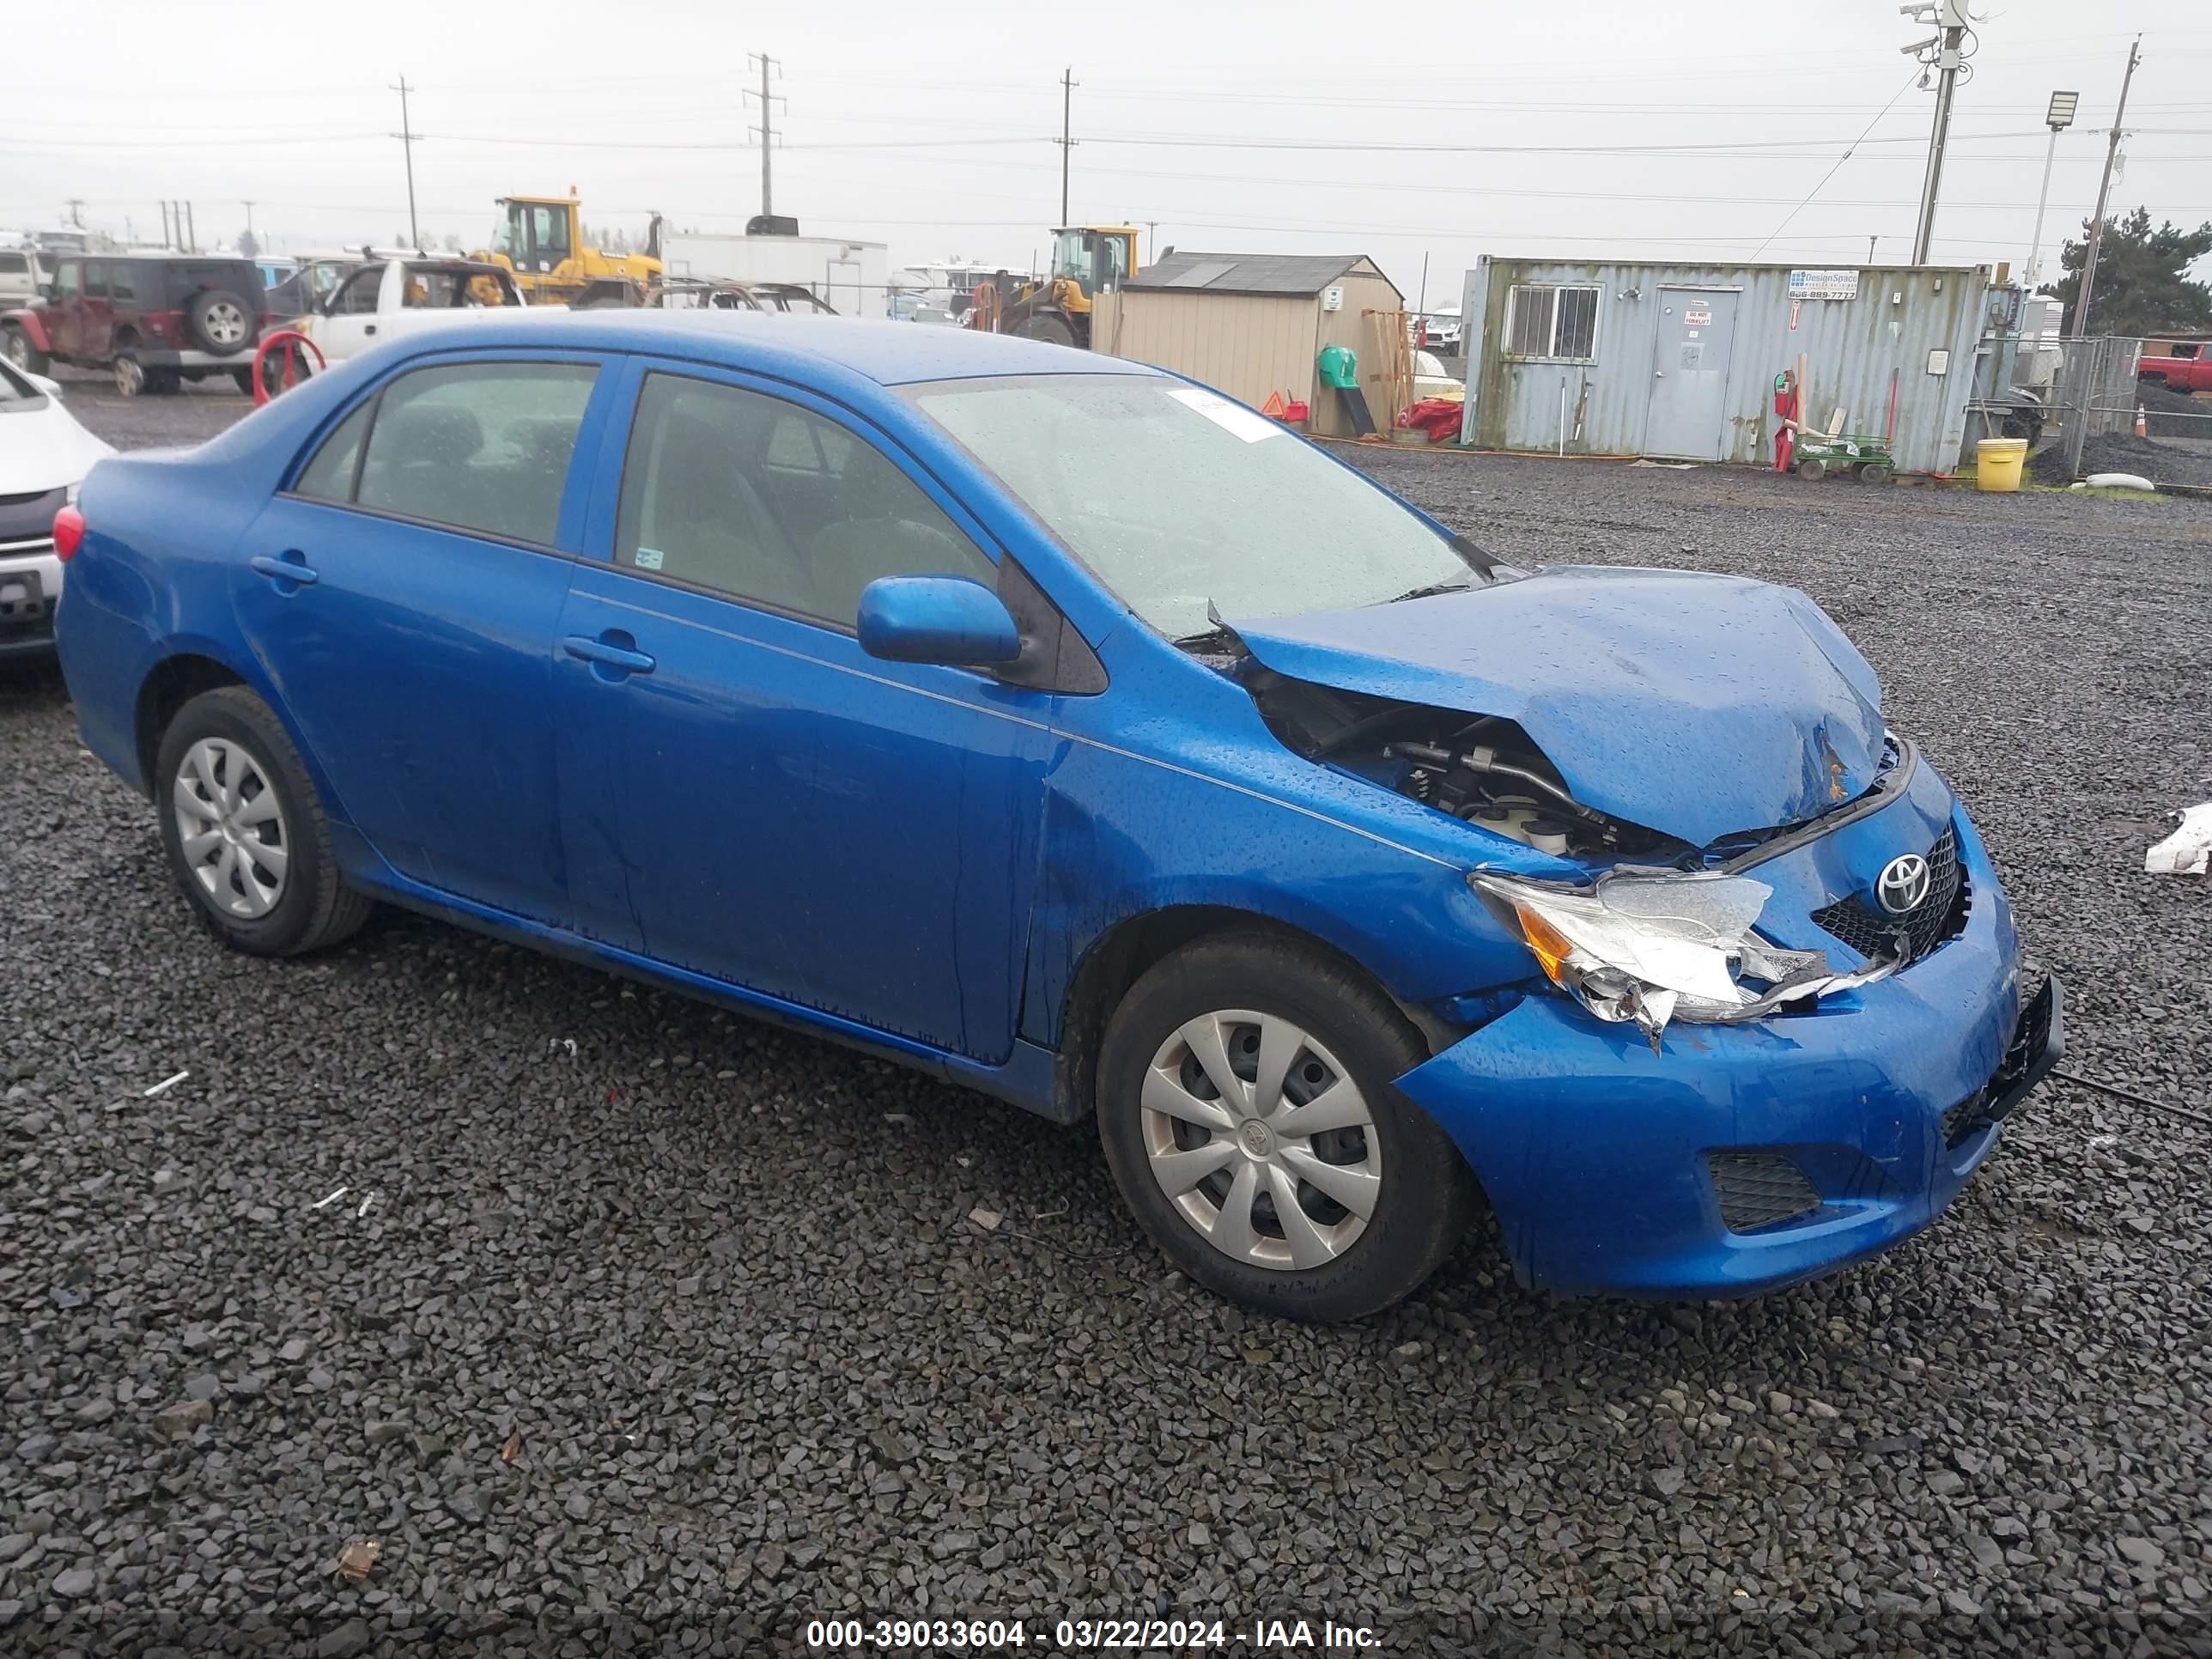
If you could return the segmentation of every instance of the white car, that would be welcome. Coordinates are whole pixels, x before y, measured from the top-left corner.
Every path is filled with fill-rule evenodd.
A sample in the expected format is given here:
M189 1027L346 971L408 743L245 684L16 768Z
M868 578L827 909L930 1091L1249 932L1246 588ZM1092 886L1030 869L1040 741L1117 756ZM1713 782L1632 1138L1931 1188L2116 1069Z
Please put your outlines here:
M60 385L0 361L0 657L52 650L53 612L61 591L64 568L53 548L52 526L56 512L76 499L78 485L94 464L114 451L81 426L64 405Z
M1448 355L1459 355L1463 332L1461 316L1455 309L1429 313L1423 315L1424 344L1435 350Z
M335 363L361 354L389 339L432 328L511 315L526 303L507 268L453 257L423 256L392 258L353 270L313 311L284 324L310 338L328 362ZM538 306L531 310L556 311L566 307Z

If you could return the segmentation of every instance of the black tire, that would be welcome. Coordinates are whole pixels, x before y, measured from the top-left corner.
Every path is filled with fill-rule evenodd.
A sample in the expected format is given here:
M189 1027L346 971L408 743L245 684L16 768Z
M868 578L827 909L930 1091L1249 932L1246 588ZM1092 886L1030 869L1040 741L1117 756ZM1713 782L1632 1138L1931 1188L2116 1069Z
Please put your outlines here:
M45 374L51 364L49 356L33 345L27 332L19 325L9 325L5 330L7 355L10 362L22 373Z
M229 371L239 391L249 396L252 395L255 388L254 369L251 368L238 368Z
M1826 462L1819 458L1808 458L1797 463L1796 470L1799 477L1811 482L1820 482L1826 477L1827 469Z
M1390 1089L1389 1081L1430 1057L1421 1036L1390 1000L1346 962L1312 945L1266 933L1240 933L1202 939L1168 957L1139 977L1115 1011L1103 1034L1097 1071L1097 1109L1104 1155L1126 1203L1164 1254L1191 1277L1224 1297L1275 1316L1334 1322L1372 1315L1415 1291L1458 1244L1479 1206L1479 1189L1456 1148L1437 1124ZM1224 1252L1178 1208L1152 1170L1143 1101L1152 1060L1188 1020L1236 1010L1287 1021L1335 1058L1364 1100L1371 1127L1348 1132L1360 1139L1335 1144L1349 1162L1375 1155L1381 1184L1364 1227L1333 1258L1316 1267L1265 1266ZM1325 1195L1301 1186L1299 1203L1328 1206ZM1224 1200L1198 1188L1185 1196L1218 1207ZM1229 1045L1237 1060L1243 1028ZM1303 1050L1294 1077L1313 1056Z
M228 356L253 345L258 333L257 312L238 295L228 290L212 289L196 294L186 307L186 330L196 345L213 356Z
M1879 462L1871 462L1863 465L1855 470L1855 477L1858 482L1869 484L1878 485L1888 483L1893 476L1892 469L1888 465Z
M184 378L180 371L173 368L150 368L145 371L146 390L155 395L166 396L175 395L180 392Z
M204 925L229 947L256 956L285 957L320 950L341 942L362 927L372 907L370 899L344 886L337 865L325 812L288 734L267 704L247 689L233 685L202 694L182 706L163 732L157 750L153 783L162 842L171 872ZM244 757L276 796L276 824L257 824L250 830L262 845L283 849L282 884L272 904L256 917L236 915L219 903L185 848L176 791L194 749L210 739ZM225 879L226 890L242 891L241 878ZM262 799L258 792L242 798L247 803Z
M1060 345L1073 347L1077 343L1074 330L1065 319L1055 313L1040 313L1024 319L1015 331L1020 337Z

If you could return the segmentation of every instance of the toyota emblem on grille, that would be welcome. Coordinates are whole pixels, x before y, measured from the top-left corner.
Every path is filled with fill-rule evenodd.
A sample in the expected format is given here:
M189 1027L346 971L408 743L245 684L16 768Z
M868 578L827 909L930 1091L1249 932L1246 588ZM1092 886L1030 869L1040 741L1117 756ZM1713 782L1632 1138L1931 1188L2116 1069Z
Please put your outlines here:
M1927 859L1918 854L1905 854L1894 859L1881 870L1875 885L1875 896L1881 908L1890 915L1903 915L1916 910L1928 897L1931 884L1931 872Z

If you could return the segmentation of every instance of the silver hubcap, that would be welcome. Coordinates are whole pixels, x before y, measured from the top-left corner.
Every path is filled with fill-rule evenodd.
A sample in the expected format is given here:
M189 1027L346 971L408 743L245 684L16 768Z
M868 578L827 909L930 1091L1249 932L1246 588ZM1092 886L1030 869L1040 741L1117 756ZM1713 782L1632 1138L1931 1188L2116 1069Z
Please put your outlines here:
M126 356L115 360L113 373L118 391L127 396L136 394L143 384L143 369L135 359Z
M1216 1249L1243 1263L1284 1271L1316 1268L1335 1259L1357 1242L1374 1214L1382 1184L1380 1146L1370 1111L1348 1071L1314 1038L1285 1018L1231 1009L1187 1021L1159 1047L1145 1077L1140 1130L1153 1176L1182 1216Z
M242 312L234 305L223 304L212 307L204 313L204 321L210 336L220 344L234 344L244 338L245 321Z
M210 737L194 744L185 755L173 784L173 807L184 862L209 898L225 914L248 921L264 916L281 900L285 886L289 847L287 826L276 793L258 763L241 746L225 739Z
M17 368L27 370L30 351L27 337L19 330L9 330L8 340L9 356Z

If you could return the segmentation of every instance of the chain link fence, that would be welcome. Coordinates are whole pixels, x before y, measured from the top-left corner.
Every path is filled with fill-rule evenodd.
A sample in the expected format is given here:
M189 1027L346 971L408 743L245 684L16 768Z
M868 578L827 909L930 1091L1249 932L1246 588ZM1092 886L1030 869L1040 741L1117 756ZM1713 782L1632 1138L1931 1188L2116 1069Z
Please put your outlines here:
M2092 337L2058 342L2060 360L2052 385L2049 404L2069 477L2081 476L2085 447L2094 437L2136 437L2139 417L2150 441L2184 451L2187 472L2199 478L2212 471L2212 404L2170 390L2155 374L2160 356L2146 352L2146 340L2127 337ZM2142 377L2146 363L2153 369L2151 379Z

